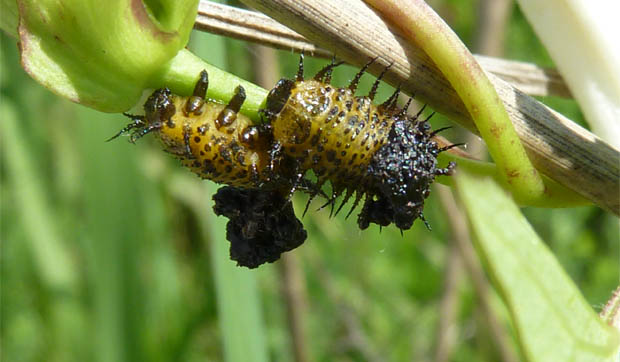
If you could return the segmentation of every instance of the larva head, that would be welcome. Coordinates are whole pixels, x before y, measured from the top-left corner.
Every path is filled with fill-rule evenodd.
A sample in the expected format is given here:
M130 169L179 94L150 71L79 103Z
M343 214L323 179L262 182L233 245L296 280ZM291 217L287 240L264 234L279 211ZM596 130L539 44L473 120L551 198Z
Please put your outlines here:
M368 169L368 175L372 178L378 199L376 202L372 200L366 203L358 221L361 228L367 227L369 223L376 223L381 225L392 222L398 227L405 230L409 229L417 218L422 218L424 203L430 192L430 187L439 172L436 158L437 150L437 144L431 140L425 126L412 123L410 119L403 117L394 122L389 134L389 142L385 144L374 154Z
M174 97L168 88L163 88L155 91L147 100L144 106L145 114L147 122L151 124L168 121L176 112L176 108L174 104L173 97Z

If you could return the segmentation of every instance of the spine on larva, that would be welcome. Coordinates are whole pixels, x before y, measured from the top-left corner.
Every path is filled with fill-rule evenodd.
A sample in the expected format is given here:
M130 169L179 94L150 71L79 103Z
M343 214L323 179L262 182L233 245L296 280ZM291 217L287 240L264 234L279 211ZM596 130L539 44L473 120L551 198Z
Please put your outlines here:
M407 107L401 109L396 106L397 90L384 104L376 105L372 103L382 75L377 79L368 96L354 96L360 78L372 61L362 68L347 88L336 88L330 85L331 73L334 67L341 63L333 63L324 68L312 79L304 79L302 56L296 80L282 79L268 95L265 113L270 121L274 139L274 154L293 160L297 174L302 175L311 169L318 178L317 190L328 180L332 185L332 196L330 202L334 205L335 198L344 193L345 197L336 213L355 193L355 200L352 211L364 197L364 204L357 223L363 230L373 223L385 226L393 223L401 229L409 229L418 217L426 223L423 213L424 200L428 197L431 185L437 175L450 174L455 165L451 163L445 168L438 168L436 156L443 151L431 138L434 134L426 120L418 120L420 113L412 118L407 113Z

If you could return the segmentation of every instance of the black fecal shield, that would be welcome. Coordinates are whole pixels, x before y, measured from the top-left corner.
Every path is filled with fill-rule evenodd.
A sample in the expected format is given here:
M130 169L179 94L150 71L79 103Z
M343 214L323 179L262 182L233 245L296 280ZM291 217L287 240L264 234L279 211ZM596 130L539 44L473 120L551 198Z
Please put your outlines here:
M250 268L255 268L266 262L274 262L280 258L281 253L295 249L305 241L307 234L301 223L296 217L291 203L280 193L273 190L251 189L244 189L227 186L219 189L213 198L215 202L214 211L217 215L224 215L230 219L227 225L227 238L230 242L230 259L237 261L238 265Z
M281 78L275 86L269 93L266 100L266 107L264 112L268 119L271 120L277 116L280 112L284 106L290 96L293 89L295 85L295 81L285 78Z
M368 175L373 178L373 187L377 189L376 200L367 199L359 216L358 221L360 228L364 229L372 222L386 227L391 222L401 229L406 230L410 228L415 220L422 215L424 200L428 195L437 170L437 148L436 143L431 141L427 133L408 119L404 118L394 122L389 134L389 141L375 153L368 168Z

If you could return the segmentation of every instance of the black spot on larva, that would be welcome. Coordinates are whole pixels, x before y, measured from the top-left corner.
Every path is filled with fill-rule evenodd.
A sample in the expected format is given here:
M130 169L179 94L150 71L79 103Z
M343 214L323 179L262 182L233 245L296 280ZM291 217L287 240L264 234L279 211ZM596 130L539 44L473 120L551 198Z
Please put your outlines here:
M326 153L326 157L329 162L334 162L334 160L336 156L336 152L333 150L328 150Z
M237 161L240 165L244 166L245 164L245 155L243 153L239 153L237 156ZM241 171L245 171L247 170L243 170Z
M220 147L220 154L223 160L225 160L229 162L232 162L232 158L231 151L228 147L221 146L223 147Z
M358 122L358 117L356 116L351 116L348 121L349 128L350 127L354 127Z

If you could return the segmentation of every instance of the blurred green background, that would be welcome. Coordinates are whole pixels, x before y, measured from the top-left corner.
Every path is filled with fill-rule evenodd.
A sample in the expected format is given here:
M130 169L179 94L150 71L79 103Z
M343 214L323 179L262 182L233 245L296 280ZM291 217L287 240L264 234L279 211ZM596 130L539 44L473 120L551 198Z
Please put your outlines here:
M15 40L2 34L0 93L1 190L1 358L6 361L221 361L368 361L436 360L481 361L519 359L503 304L491 288L485 296L476 291L455 250L448 219L435 191L428 200L424 214L434 229L431 233L419 222L402 236L396 228L358 230L355 217L345 220L344 213L330 220L328 211L309 212L303 221L309 233L306 243L280 261L252 270L238 268L228 258L228 242L224 239L226 219L213 216L211 196L218 186L202 180L183 168L149 136L132 146L125 138L109 143L103 142L128 122L122 115L99 113L59 98L30 79L20 68ZM594 207L561 210L525 209L525 214L597 311L618 284L618 218ZM190 47L212 64L270 88L279 77L294 75L298 56L289 52L274 51L208 34L194 34ZM533 62L545 66L553 65L517 7L510 4L502 50L506 58ZM478 1L432 1L433 5L473 50L480 46ZM577 122L584 122L575 101L550 97L542 100ZM481 298L491 302L491 313L509 338L498 345L490 327L489 311L481 307ZM342 66L335 74L334 84L345 85L358 69ZM315 73L327 60L306 58L306 74ZM444 134L455 142L466 137L456 128ZM307 196L297 195L293 204L300 215ZM359 89L369 90L373 78L365 75ZM390 94L391 87L382 85L379 102ZM434 118L434 128L450 122L440 116ZM448 349L447 357L438 357L440 348ZM449 348L438 341L448 337ZM317 199L310 210L322 205Z

